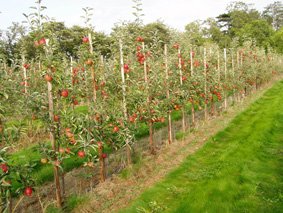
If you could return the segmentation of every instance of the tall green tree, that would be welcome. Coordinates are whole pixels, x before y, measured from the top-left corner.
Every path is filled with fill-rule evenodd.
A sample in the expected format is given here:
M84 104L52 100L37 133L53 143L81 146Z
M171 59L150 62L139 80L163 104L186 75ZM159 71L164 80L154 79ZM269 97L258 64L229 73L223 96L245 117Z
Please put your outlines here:
M266 6L262 14L265 19L273 26L275 30L279 30L283 25L283 6L282 2L278 1L275 2Z
M244 25L252 22L252 21L260 19L260 14L257 10L253 9L250 9L250 5L247 4L243 2L233 2L227 6L227 12L223 14L221 14L217 17L217 21L221 29L221 31L228 35L232 38L238 34L238 33Z
M156 22L150 23L144 26L143 29L143 34L145 37L145 42L151 44L158 42L160 47L163 47L165 43L169 43L171 38L170 31L170 29L163 23L158 21Z
M242 40L243 43L245 39L253 40L257 46L268 48L271 44L271 38L274 32L271 25L265 20L261 19L262 20L255 20L250 23L246 24L238 33L239 36Z
M190 23L185 26L185 37L187 37L190 41L191 44L196 45L201 45L205 42L204 31L203 27L202 26L202 22L198 20Z
M3 38L2 42L3 48L4 48L8 58L10 59L19 57L17 53L18 53L18 51L17 44L22 37L26 35L27 30L24 26L19 23L15 22L13 22L11 26L7 29L5 34L3 34Z
M212 18L208 18L205 22L204 24L205 26L205 36L209 41L217 44L221 47L223 48L229 46L227 45L231 43L231 38L226 34L222 32L220 27L217 22L216 19Z
M282 27L278 30L277 30L271 38L272 45L275 50L279 53L283 54L283 27Z

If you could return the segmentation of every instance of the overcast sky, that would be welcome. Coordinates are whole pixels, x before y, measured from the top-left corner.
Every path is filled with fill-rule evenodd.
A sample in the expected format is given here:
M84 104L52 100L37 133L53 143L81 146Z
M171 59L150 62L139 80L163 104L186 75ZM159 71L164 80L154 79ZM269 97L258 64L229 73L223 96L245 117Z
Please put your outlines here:
M132 13L133 2L130 0L42 0L43 6L47 6L47 10L44 12L51 18L55 18L57 21L64 21L68 27L76 24L83 25L83 21L80 17L83 13L82 8L89 7L94 8L93 23L96 31L102 31L109 33L114 24L126 20L134 20ZM143 18L145 24L153 21L160 20L171 27L175 28L179 30L183 30L185 25L195 20L203 20L209 17L214 17L224 12L226 7L231 0L149 0L142 0L143 4L142 8L145 15ZM35 0L0 0L0 29L6 29L13 22L21 22L25 19L23 13L29 14L31 11L30 6L34 6ZM255 8L261 11L267 5L274 2L274 0L243 0L244 2L254 4L254 8Z

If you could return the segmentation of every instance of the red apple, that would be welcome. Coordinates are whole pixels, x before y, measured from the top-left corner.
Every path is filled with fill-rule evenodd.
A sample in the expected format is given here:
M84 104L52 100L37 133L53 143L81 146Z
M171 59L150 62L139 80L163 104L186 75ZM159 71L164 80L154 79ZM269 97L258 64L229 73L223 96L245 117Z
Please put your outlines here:
M64 97L68 97L69 93L67 89L63 89L61 92L61 96Z
M106 85L105 81L102 81L100 84L101 87L104 87Z
M7 163L6 165L5 163L1 165L1 170L2 168L3 173L7 173L9 169L9 166L8 168Z
M199 67L200 66L200 62L196 60L196 61L193 62L193 66L195 67Z
M124 73L126 74L130 72L129 65L128 64L124 64Z
M132 123L134 123L136 119L134 116L129 116L129 121Z
M89 43L89 38L87 37L83 37L82 40L83 43Z
M88 58L86 62L85 60L85 64L88 65L92 65L93 64L93 60L89 58L89 60Z
M23 64L23 66L25 69L29 69L30 65L31 64Z
M33 189L30 187L26 187L24 191L24 195L28 196L29 197L33 196L32 195Z
M58 115L54 115L54 120L55 122L59 122L60 118Z
M73 101L73 105L78 105L79 104L78 100L74 99Z
M51 82L53 79L51 75L47 74L44 76L44 77L47 82Z
M144 39L140 36L139 35L136 39L137 42L144 42Z
M78 150L78 154L77 152L79 158L84 158L85 156L85 152L81 150L79 152Z
M128 64L124 64L124 70L129 70L129 65Z
M180 110L180 106L176 104L174 106L175 111L176 110Z
M45 38L41 38L38 43L40 44L38 45L45 45L46 43L46 42Z
M107 154L106 153L102 153L101 157L104 159L107 158Z
M117 133L119 131L119 127L118 126L114 126L113 131L115 133Z

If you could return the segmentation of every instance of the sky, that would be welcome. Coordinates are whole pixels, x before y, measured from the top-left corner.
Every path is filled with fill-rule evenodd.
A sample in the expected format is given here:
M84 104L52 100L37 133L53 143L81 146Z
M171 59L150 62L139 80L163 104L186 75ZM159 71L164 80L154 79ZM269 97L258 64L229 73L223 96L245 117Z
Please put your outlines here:
M57 21L65 22L66 26L79 25L84 25L81 16L84 14L82 8L88 7L93 8L92 24L95 28L96 31L101 31L107 33L111 32L111 30L115 23L127 20L128 21L133 21L134 19L132 6L134 5L132 0L42 0L42 5L46 6L45 14ZM196 20L204 20L210 17L215 17L220 14L225 12L226 7L232 0L147 0L142 0L143 5L142 6L144 16L143 20L145 24L159 20L169 26L178 30L183 31L186 24ZM0 0L0 29L4 30L14 22L18 22L20 23L25 20L23 13L29 14L32 11L29 6L35 6L35 0ZM274 2L276 0L243 0L244 2L253 4L257 10L262 11L265 6Z

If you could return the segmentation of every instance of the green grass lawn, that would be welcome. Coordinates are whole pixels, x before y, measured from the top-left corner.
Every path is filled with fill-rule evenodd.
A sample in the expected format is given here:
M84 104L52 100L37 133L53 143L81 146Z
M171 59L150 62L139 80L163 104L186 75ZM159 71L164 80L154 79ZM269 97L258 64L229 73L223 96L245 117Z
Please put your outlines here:
M120 213L133 212L174 212L178 213L191 212L283 212L283 80L274 86L244 112L235 118L226 129L220 132L210 139L203 148L193 155L189 156L182 164L179 168L172 172L161 182L146 191L126 209L121 210Z

